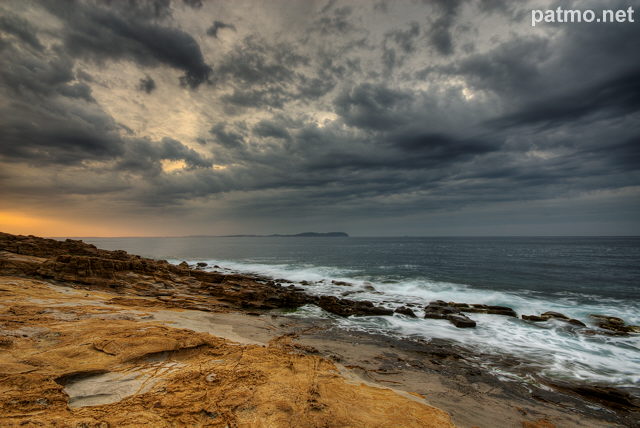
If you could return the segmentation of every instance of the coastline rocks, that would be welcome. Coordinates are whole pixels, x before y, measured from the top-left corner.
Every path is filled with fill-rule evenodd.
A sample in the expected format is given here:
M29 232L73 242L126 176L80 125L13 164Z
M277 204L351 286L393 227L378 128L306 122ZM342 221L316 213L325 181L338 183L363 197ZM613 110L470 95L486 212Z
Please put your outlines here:
M561 313L550 311L541 314L542 317L550 318L553 318L565 320L569 320L569 317Z
M425 314L424 318L437 319L446 319L458 328L472 328L476 326L476 322L472 320L465 315L461 313L460 304L449 303L439 300L428 303L430 304L425 307Z
M416 318L416 316L413 310L405 306L401 306L401 307L396 308L394 312L397 313L414 318Z
M571 392L578 395L606 406L610 408L622 410L629 412L636 412L640 407L640 400L629 393L620 389L602 385L591 385L563 383L559 382L549 383L553 388L563 391Z
M351 286L354 284L348 283L350 282L340 281L333 280L332 279L331 284L339 286Z
M603 315L595 314L590 314L590 317L596 321L596 325L601 328L607 330L617 333L625 334L632 333L640 333L640 326L627 325L625 321L621 318Z
M470 304L455 304L462 312L475 313L483 313L506 316L517 317L516 313L513 309L509 307L492 305L476 304L468 305Z
M319 296L315 302L317 306L329 312L346 317L351 316L392 315L394 310L376 306L375 307L371 301L354 301L346 299L342 299L332 296Z
M446 306L451 307L456 309L460 312L473 313L482 313L515 317L517 317L517 313L510 307L493 305L478 304L474 304L451 302L446 302L440 300L432 302L441 306Z
M476 322L472 320L466 316L461 314L450 314L445 318L449 321L457 328L472 328L476 327Z
M479 313L517 317L517 313L510 307L493 305L461 303L455 302L447 302L440 300L430 302L425 308L425 314L424 318L439 319L447 319L457 327L462 328L475 327L477 323L462 313Z
M587 325L583 322L579 320L573 318L565 321L568 322L568 323L579 327L587 327Z
M539 315L523 315L520 317L524 320L534 322L545 322L551 319L562 321L575 326L580 327L588 327L585 323L577 319L570 318L563 314L557 312L549 311Z
M550 317L545 317L534 315L523 315L520 317L524 320L535 322L543 322L548 320L549 318Z

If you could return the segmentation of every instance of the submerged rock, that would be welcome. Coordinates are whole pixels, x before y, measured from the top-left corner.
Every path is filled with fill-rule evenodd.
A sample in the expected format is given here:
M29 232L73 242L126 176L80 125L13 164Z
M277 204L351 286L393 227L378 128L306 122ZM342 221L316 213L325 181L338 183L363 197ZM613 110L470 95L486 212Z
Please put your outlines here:
M369 301L355 301L346 299L342 299L332 296L319 296L316 301L316 305L327 311L342 316L360 316L383 315L393 315L393 310L373 305L373 303Z
M552 311L550 311L543 313L541 316L543 317L560 319L567 320L570 318L561 313Z
M415 318L416 316L413 310L405 306L401 306L401 307L396 308L394 312L397 313L411 317Z
M453 325L459 328L471 328L476 327L476 322L472 320L466 316L461 314L449 314L446 319L450 321Z
M596 321L596 325L601 328L607 330L617 333L625 334L632 333L640 333L640 326L627 325L623 319L617 317L595 314L590 314L590 317Z
M458 306L454 306L452 302L448 303L439 300L431 302L425 308L425 314L424 318L437 319L445 319L452 323L455 326L459 328L470 328L476 326L476 322L461 313L462 308Z
M523 315L520 317L524 320L535 322L543 322L548 320L550 318L534 315Z
M587 327L587 325L583 322L579 320L575 319L572 318L572 319L567 320L568 323L574 325L581 327Z
M585 323L577 319L567 317L563 314L557 312L549 311L539 315L522 315L522 319L533 322L544 322L553 319L558 321L562 321L575 326L580 327L587 327Z

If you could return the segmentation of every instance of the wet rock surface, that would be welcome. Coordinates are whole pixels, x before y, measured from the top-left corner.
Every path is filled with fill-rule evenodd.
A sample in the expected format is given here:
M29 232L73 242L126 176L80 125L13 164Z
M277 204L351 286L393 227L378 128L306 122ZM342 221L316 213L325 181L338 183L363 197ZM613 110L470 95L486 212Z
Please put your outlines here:
M595 314L591 314L590 317L595 321L597 326L601 328L612 332L621 334L636 333L640 333L640 326L627 325L623 319L617 317Z
M90 244L75 240L60 241L29 236L19 236L0 233L0 251L5 251L5 256L0 255L0 269L8 273L20 275L30 275L125 293L156 297L160 300L175 306L191 309L197 308L194 300L199 300L203 293L214 298L207 302L201 302L199 307L209 303L214 307L267 310L296 308L308 304L314 304L329 312L342 316L393 315L393 310L377 306L367 301L357 301L329 296L317 296L306 294L302 288L283 286L274 281L257 276L226 274L193 269L185 261L176 266L164 261L157 261L119 251L100 250ZM12 260L11 254L26 256ZM343 286L352 286L345 282L336 282Z
M397 308L393 311L396 313L398 313L409 317L416 318L416 314L414 312L411 308L404 306L402 306Z
M577 331L586 335L627 335L630 333L640 333L640 326L627 325L621 318L603 315L593 314L589 316L591 320L595 322L595 325L604 330L585 329L588 327L586 323L580 320L571 318L561 313L549 311L538 315L522 315L521 319L532 322L545 322L551 320L563 322L579 328Z
M511 308L503 306L498 306L479 304L473 304L453 302L447 302L440 300L430 302L425 308L425 318L440 319L447 319L455 326L459 328L471 328L476 326L477 323L463 313L479 313L517 317L516 312Z

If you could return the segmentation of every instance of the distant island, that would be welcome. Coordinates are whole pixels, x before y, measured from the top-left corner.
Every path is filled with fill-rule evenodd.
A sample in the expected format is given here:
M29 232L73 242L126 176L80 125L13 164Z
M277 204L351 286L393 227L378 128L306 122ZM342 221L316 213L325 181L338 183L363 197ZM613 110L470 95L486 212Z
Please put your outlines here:
M260 235L243 234L231 235L224 235L219 237L349 237L348 233L342 232L329 232L325 233L311 232L302 232L304 233L292 234L282 234Z

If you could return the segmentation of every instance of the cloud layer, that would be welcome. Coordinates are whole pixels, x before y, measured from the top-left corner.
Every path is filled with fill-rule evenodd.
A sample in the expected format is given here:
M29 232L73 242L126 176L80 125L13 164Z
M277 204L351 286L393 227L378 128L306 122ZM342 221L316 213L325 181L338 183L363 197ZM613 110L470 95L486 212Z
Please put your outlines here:
M0 5L0 195L6 208L17 212L77 216L91 215L113 224L113 230L137 218L153 218L142 234L171 234L163 226L182 233L292 232L303 229L344 229L359 234L521 234L639 233L640 133L640 29L634 24L557 24L530 28L528 12L534 4L495 1L408 1L374 4L344 1L314 2L210 2L178 1L96 2L6 2ZM576 2L575 8L627 8L626 2Z

